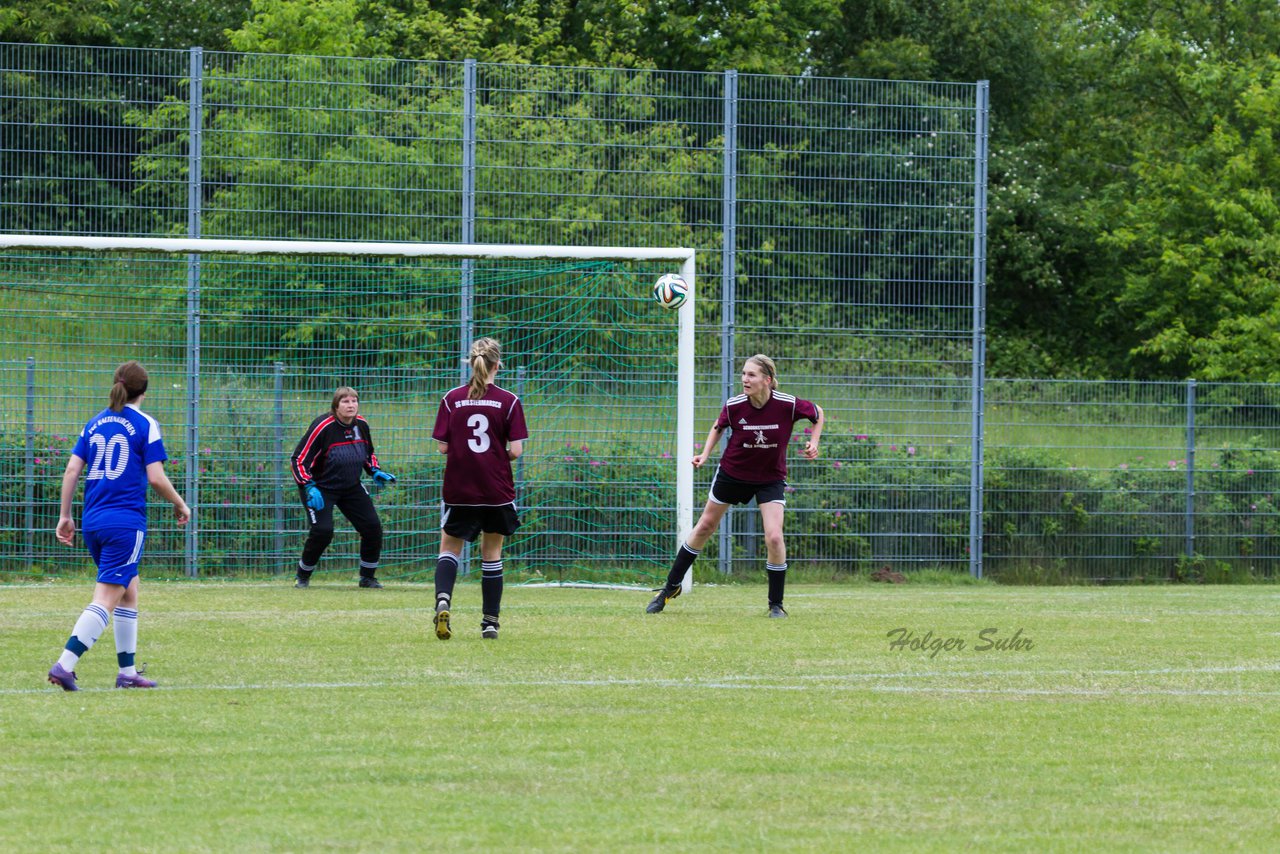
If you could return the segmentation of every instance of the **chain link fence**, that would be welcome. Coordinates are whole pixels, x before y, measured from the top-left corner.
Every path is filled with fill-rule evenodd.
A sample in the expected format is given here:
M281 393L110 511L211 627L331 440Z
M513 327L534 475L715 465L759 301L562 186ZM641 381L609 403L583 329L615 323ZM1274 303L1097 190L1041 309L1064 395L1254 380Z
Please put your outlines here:
M822 404L830 418L819 462L791 456L787 530L791 564L834 572L935 568L1012 578L1231 577L1274 574L1275 392L1267 387L984 380L983 363L987 85L266 55L0 44L0 229L7 232L328 240L682 246L698 249L698 444L736 382L743 358L762 351L779 361L782 389ZM151 324L87 281L0 281L5 361L0 362L0 574L12 579L66 571L76 560L52 541L56 486L71 435L100 404L102 377L123 358L140 358L160 381L147 403L167 429L175 482L200 495L201 537L188 542L157 516L149 553L154 572L252 576L291 570L303 525L284 466L294 430L327 401L326 385L346 381L395 396L408 412L432 410L443 383L365 343L318 351L288 344L307 333L303 319L277 335L280 317L254 316L255 293L220 295L214 324L197 265L186 281L151 294L179 308L173 323ZM764 566L756 512L733 510L699 565L738 574ZM583 445L608 458L610 435L579 442L568 425L556 425L525 454L532 472ZM250 493L201 457L203 449L235 445L245 424L252 425ZM556 578L566 557L549 549L511 549L512 569ZM427 537L400 544L401 576L425 573L432 552ZM382 433L392 452L420 443L422 426L396 416ZM661 576L673 541L660 540L631 556ZM621 507L637 485L605 476L600 487ZM617 394L619 380L602 374L575 394ZM656 493L675 495L669 466L645 477ZM449 341L487 333L470 319ZM711 473L703 469L695 480L701 497ZM566 522L566 538L590 535ZM298 279L321 277L303 264Z

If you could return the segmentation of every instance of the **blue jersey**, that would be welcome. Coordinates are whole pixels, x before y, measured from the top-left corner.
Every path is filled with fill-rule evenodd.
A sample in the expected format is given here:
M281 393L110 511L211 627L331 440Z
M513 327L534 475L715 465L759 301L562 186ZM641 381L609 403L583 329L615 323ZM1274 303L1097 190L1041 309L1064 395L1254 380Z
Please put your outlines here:
M88 422L80 435L72 453L86 462L83 520L81 524L82 530L97 530L120 527L145 531L147 527L146 504L147 477L146 468L149 464L167 459L158 423L130 403L120 412L105 409Z

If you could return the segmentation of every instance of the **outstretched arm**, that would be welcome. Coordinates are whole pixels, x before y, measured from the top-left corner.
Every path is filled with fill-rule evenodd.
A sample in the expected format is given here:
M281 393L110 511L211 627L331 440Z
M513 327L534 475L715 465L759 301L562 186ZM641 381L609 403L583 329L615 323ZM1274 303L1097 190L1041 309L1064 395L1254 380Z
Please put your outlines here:
M60 515L55 531L57 539L67 545L72 545L75 531L75 524L71 515L72 503L79 478L85 466L85 460L73 454L69 459L63 477L60 498Z
M817 419L802 453L806 458L811 460L816 459L819 455L819 446L821 434L825 423L825 413L821 406L814 404L817 411Z
M152 488L163 498L173 505L178 523L183 524L190 520L191 513L187 504L172 484L164 470L163 462L157 461L147 465L146 470L148 481Z
M717 426L713 426L709 432L701 452L693 457L692 462L695 469L700 468L707 460L712 450L719 441L724 431L723 429Z

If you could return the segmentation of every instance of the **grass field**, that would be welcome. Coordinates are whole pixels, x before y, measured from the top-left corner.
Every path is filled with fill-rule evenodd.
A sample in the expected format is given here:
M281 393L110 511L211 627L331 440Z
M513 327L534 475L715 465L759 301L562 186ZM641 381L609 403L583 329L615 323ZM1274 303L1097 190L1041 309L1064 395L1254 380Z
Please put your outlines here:
M278 585L143 584L140 657L161 686L153 691L113 692L114 648L111 629L77 667L84 690L69 695L43 682L89 592L88 584L0 587L0 849L17 851L80 850L92 843L116 850L814 850L1277 850L1276 802L1280 800L1280 589L1273 587L1018 588L905 585L792 586L788 620L765 619L762 586L699 587L658 616L643 615L644 591L508 588L500 641L478 638L478 587L459 587L453 640L441 643L428 633L429 590L411 584L364 592L345 580L298 591ZM964 648L891 648L895 628ZM1015 642L1007 649L982 649L984 636Z

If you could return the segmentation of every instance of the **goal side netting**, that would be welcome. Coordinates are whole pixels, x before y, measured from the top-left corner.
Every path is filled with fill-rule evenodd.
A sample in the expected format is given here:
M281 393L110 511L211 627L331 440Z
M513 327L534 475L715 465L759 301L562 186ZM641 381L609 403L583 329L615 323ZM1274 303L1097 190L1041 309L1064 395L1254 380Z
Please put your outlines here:
M430 436L440 398L470 373L464 355L475 338L491 336L503 345L503 366L497 382L521 397L531 431L524 455L513 464L522 526L503 551L508 575L517 582L657 584L691 525L694 384L693 299L673 312L652 299L651 285L663 273L678 272L694 284L694 253L689 249L180 239L0 235L0 320L6 357L0 361L4 491L0 495L0 581L89 571L88 559L53 544L61 472L83 422L104 406L112 369L127 358L142 361L153 377L145 407L163 426L170 477L196 509L194 524L179 530L160 501L152 507L146 564L152 576L263 577L292 574L307 528L287 460L311 419L327 410L336 386L356 387L381 463L400 480L375 494L385 533L381 577L430 581L438 554L442 458ZM355 573L357 540L342 519L318 573L344 579Z

